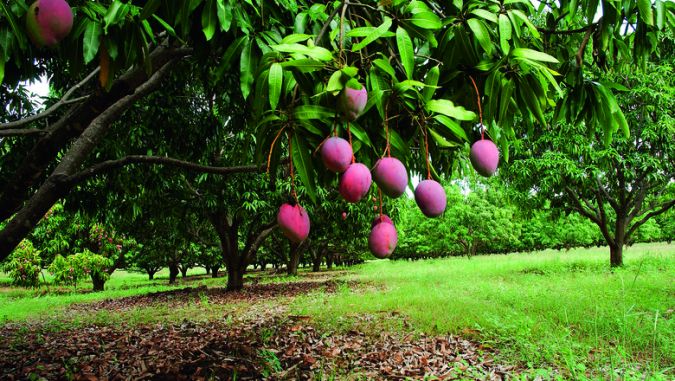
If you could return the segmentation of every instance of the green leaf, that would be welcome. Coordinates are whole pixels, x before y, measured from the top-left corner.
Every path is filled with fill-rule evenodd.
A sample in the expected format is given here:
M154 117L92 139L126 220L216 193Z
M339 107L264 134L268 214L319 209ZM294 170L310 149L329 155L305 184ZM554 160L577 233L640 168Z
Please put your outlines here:
M357 139L367 145L371 147L373 147L372 142L369 137L367 133L361 127L361 126L355 123L351 123L350 126L350 131L354 136Z
M350 66L345 66L347 67L343 67L340 71L346 76L350 78L356 77L358 74L358 70L356 67Z
M512 36L511 22L507 15L503 14L499 14L499 26L500 46L504 54L508 54L510 50L509 40L511 40Z
M19 38L23 33L22 28L18 24L14 14L6 5L7 1L2 1L0 4L5 15L15 36L16 36L16 41L18 42L21 49L26 49L25 39Z
M423 99L427 102L431 100L435 92L438 82L440 74L440 70L439 66L435 66L428 71L424 83L428 86L423 89L422 93Z
M273 63L270 68L268 80L269 86L269 100L271 109L275 110L278 104L280 98L283 81L283 71L282 66L278 63Z
M225 4L225 0L217 0L217 15L220 25L220 29L226 32L230 30L232 22L233 15L232 14L232 8L230 4Z
M293 44L295 43L307 41L308 39L312 38L312 36L307 34L292 34L283 38L281 41L282 44Z
M298 59L286 61L281 63L282 68L295 68L301 72L305 73L319 70L323 69L325 65L321 62L310 58L305 58L301 59Z
M311 47L295 43L293 44L284 44L272 45L271 48L277 51L287 53L295 53L302 54L321 61L329 61L333 59L332 53L328 50L324 48L316 46Z
M308 119L318 119L326 121L331 120L335 117L335 110L330 108L325 107L316 105L301 105L296 107L293 112L295 118L303 120Z
M444 148L450 148L459 146L459 144L454 142L451 142L447 140L433 129L431 128L426 129L428 130L430 134L439 147Z
M484 19L494 23L497 23L498 20L497 15L487 10L483 9L474 9L471 13Z
M434 119L444 126L448 128L450 132L460 139L465 141L469 141L468 137L466 133L462 127L456 122L452 119L444 115L434 115Z
M249 39L247 39L246 43L243 47L240 57L240 86L244 99L246 99L250 93L252 85L254 81L253 56L252 41Z
M529 30L531 35L536 39L541 41L541 36L537 28L536 27L523 12L517 9L512 9L514 10L509 10L508 12L518 18L524 23L525 23Z
M335 71L331 76L328 82L326 89L327 92L337 93L343 89L342 76L342 72L340 71Z
M83 41L83 51L85 64L91 62L95 57L98 51L100 44L100 36L102 31L101 26L98 22L87 20L86 23L87 23L84 34Z
M512 55L515 57L521 57L530 59L536 61L546 62L553 63L559 63L559 61L554 57L545 53L530 49L524 48L517 48L512 51Z
M435 100L431 100L426 103L426 110L430 112L434 112L445 115L458 120L469 121L475 120L476 116L474 112L466 110L463 106L455 106L450 100L440 99Z
M244 44L248 42L248 36L245 35L238 38L232 43L228 47L224 54L222 59L220 65L226 68L230 67L233 57L243 48Z
M640 18L648 25L653 26L654 24L654 20L651 0L637 0L637 4L639 9Z
M664 26L666 13L665 4L663 0L656 0L655 4L656 12L656 25L659 30L662 30Z
M412 18L408 19L412 24L418 27L423 29L436 30L442 28L442 22L440 18L434 13L429 11L425 11L414 14Z
M203 7L201 18L202 30L204 34L207 41L210 41L213 37L216 31L217 22L216 24L218 12L216 6L215 0L208 0L204 8Z
M4 79L5 71L5 60L2 52L0 52L0 85L2 85Z
M129 9L129 5L120 1L113 1L110 5L106 14L104 17L104 30L107 35L108 26L114 25L118 23L125 17Z
M413 46L412 41L406 30L399 26L396 32L396 36L398 49L401 61L406 72L407 79L412 79L413 75L414 65L414 50Z
M478 42L488 55L491 55L493 47L492 42L490 38L488 30L485 25L484 22L475 18L472 18L467 21L468 24L473 33L474 36Z
M154 14L153 13L153 18L163 26L169 35L174 36L172 37L177 37L174 28L161 18L158 16Z
M383 58L378 58L372 62L375 66L391 76L394 80L396 77L395 71L391 64L390 65L389 61Z
M311 154L304 139L296 133L292 138L292 146L293 144L291 155L295 169L305 187L305 189L311 200L315 203L317 202L315 184L313 180L315 177L313 172L313 168L311 160Z
M358 51L374 41L378 39L382 36L388 31L392 24L391 18L385 16L382 24L375 29L372 33L367 36L361 41L359 43L352 46L352 52Z
M139 16L140 20L145 20L154 14L159 8L161 4L161 0L149 0L145 5L142 10Z

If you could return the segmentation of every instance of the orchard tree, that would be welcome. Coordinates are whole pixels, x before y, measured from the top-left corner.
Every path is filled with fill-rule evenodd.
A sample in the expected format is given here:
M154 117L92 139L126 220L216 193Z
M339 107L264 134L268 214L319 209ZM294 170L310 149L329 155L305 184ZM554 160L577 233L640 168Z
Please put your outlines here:
M594 222L599 228L610 250L610 265L614 267L623 265L623 247L633 241L639 228L653 218L666 212L675 205L675 145L672 138L675 133L675 83L672 73L672 40L662 41L670 50L661 64L649 64L647 71L622 71L606 75L617 84L613 86L621 91L615 109L621 108L626 118L625 131L610 140L598 132L591 132L584 123L573 124L560 122L539 130L523 141L516 158L507 171L513 185L531 195L530 199L550 200L552 206L576 212ZM583 109L595 107L595 103L588 103ZM561 106L560 113L573 112ZM597 89L599 95L605 90ZM584 111L576 108L575 113Z
M271 173L290 156L310 199L316 200L316 184L331 181L310 153L333 130L343 136L353 135L358 161L371 165L386 152L400 159L410 171L423 173L426 164L433 163L428 177L451 173L453 159L463 156L463 146L474 140L478 120L487 127L487 136L498 142L507 160L510 142L545 121L545 109L561 95L574 93L564 103L573 110L592 100L595 106L581 109L584 120L605 122L586 125L589 134L601 128L608 132L625 127L623 115L616 106L611 86L586 80L584 55L592 56L596 67L610 68L626 57L642 65L659 46L659 32L675 23L673 2L629 2L603 1L599 12L597 0L551 3L471 1L332 1L325 3L291 0L238 2L209 0L128 2L72 1L74 20L72 31L60 41L46 41L51 48L32 46L23 27L29 5L20 0L2 6L0 24L0 95L12 103L2 111L0 130L0 220L5 223L0 235L0 260L5 259L51 207L81 183L129 164L176 166L194 172L221 174L252 171L269 158ZM162 86L172 70L187 62L217 83L235 74L245 116L242 123L230 126L236 131L256 129L248 145L257 147L256 166L220 167L152 154L150 146L135 156L120 150L123 155L97 163L99 146L110 140L116 121L134 105ZM370 99L357 123L335 123L337 96L345 86L358 88L364 84ZM41 75L51 75L53 99L46 110L33 113L25 96L13 93L25 81ZM294 143L283 146L273 142L283 135ZM186 142L195 139L188 129L179 134ZM219 218L222 232L232 227ZM431 137L426 145L423 136Z

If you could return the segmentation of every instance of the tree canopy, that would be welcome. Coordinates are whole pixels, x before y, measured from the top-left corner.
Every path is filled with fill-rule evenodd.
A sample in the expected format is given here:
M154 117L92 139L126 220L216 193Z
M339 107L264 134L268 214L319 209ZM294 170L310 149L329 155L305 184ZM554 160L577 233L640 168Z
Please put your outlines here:
M273 179L283 158L290 157L309 199L317 201L317 185L333 183L336 177L324 172L313 151L333 131L351 138L358 161L369 165L386 152L400 159L412 173L426 173L436 178L467 166L465 146L480 137L484 125L488 137L498 143L507 162L512 142L548 125L545 114L555 106L557 118L579 125L588 134L601 133L607 142L615 132L629 133L628 123L614 95L617 86L608 81L596 81L599 72L626 65L645 66L660 55L660 35L675 26L675 3L662 1L625 2L592 0L531 3L527 1L333 1L325 3L290 0L237 2L230 0L151 1L72 1L74 24L71 33L54 48L37 48L30 43L24 25L28 4L21 0L2 5L0 24L0 97L8 102L0 112L0 181L0 220L6 222L0 234L0 260L6 257L56 202L84 182L125 165L169 165L192 171L219 174L258 171L268 165ZM200 90L207 104L225 92L229 98L226 109L209 108L217 126L227 131L208 140L188 128L175 130L175 138L198 147L242 132L246 144L226 153L251 152L249 165L227 166L175 150L176 159L155 154L151 145L130 150L135 135L116 122L133 107L141 120L158 116L152 104L137 107L173 75L188 85L209 84ZM367 106L358 120L347 124L338 117L335 98L344 87L366 87L369 96ZM47 109L37 114L21 86L41 75L51 75L52 96ZM198 105L193 97L174 105L179 113ZM159 116L148 128L154 132L162 122ZM165 91L161 92L168 102L176 101ZM104 146L117 145L103 155Z

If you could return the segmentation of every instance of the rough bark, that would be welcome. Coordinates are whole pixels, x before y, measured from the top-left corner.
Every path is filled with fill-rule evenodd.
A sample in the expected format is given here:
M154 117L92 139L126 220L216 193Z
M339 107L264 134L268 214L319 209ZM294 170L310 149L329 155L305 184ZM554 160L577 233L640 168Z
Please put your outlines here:
M169 272L170 270L169 284L175 284L179 273L179 269L177 264L169 264Z
M610 263L612 268L624 266L623 265L623 245L620 246L616 245L611 245L610 248Z
M104 291L104 288L105 280L103 277L95 275L92 272L91 278L93 285L93 291L95 292Z
M212 271L211 274L212 278L218 278L219 276L219 270L220 266L215 266L210 270Z
M69 144L72 139L83 133L94 120L100 116L102 110L107 110L117 102L133 93L140 86L148 80L145 68L140 66L122 75L113 84L109 92L100 91L82 103L74 106L69 110L60 119L44 130L45 132L25 156L21 164L12 176L13 181L5 185L0 192L0 220L5 220L18 211L23 202L27 199L28 192L33 187L43 178L44 171L52 164L61 150ZM182 48L169 48L161 46L153 50L149 57L154 68L160 68L175 58L186 56L191 50Z
M156 272L153 270L146 270L146 271L148 275L148 279L150 280L154 280L154 276Z
M0 262L9 255L22 239L26 237L50 208L62 197L68 193L73 185L64 182L68 177L76 172L97 144L105 135L112 123L137 100L157 88L163 77L171 65L167 63L145 82L144 82L130 94L123 97L98 114L91 122L69 149L52 173L37 191L14 216L0 233ZM5 219L15 211L14 203L16 196L23 200L21 195L4 193L0 199L0 220ZM18 183L18 179L10 184L8 188L12 189L12 184ZM5 201L9 196L10 200Z

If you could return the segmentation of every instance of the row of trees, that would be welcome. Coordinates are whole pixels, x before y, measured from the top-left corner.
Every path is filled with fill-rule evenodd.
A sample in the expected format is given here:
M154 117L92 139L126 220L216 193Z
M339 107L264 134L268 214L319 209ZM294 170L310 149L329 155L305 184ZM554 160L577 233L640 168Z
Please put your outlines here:
M589 219L576 212L568 213L549 204L541 208L525 208L519 205L514 194L497 181L492 181L488 184L458 181L446 186L449 206L445 214L435 220L429 220L414 209L412 200L403 200L398 207L401 212L398 224L400 228L399 246L393 255L392 259L419 259L452 256L472 256L481 254L523 252L551 249L569 249L577 247L606 246L606 242L598 226ZM670 241L675 240L675 212L671 211L640 226L627 245L641 242Z
M466 147L480 136L481 127L500 147L504 161L519 160L525 181L510 176L512 186L561 207L573 208L596 223L612 248L612 265L621 265L621 248L640 225L672 207L672 145L672 97L672 75L664 75L657 93L649 93L649 84L624 77L636 68L651 71L650 61L672 62L675 2L590 0L547 2L472 0L460 1L346 1L263 0L117 1L71 1L75 16L73 31L54 50L32 47L21 22L29 7L23 0L0 6L0 119L0 262L30 235L52 206L62 200L104 225L134 237L150 251L176 256L196 242L216 243L228 273L228 288L242 288L244 273L274 230L276 207L290 195L290 182L297 183L301 202L319 210L329 201L338 178L324 170L314 150L334 129L343 137L351 132L356 159L370 166L388 149L414 173L429 173L436 179L466 176ZM355 80L366 86L370 99L362 116L348 127L336 117L335 98L348 81ZM52 92L44 110L36 107L22 85L41 76L50 77ZM607 163L620 163L622 176L613 177L613 167L595 165L568 172L578 163L590 163L602 151ZM614 153L614 141L637 148L635 161ZM319 253L326 237L350 243L337 229L316 236ZM633 101L619 102L617 95L634 88L645 88ZM649 120L657 121L658 131L640 127ZM527 159L555 159L542 166ZM184 238L191 231L199 236L208 231L205 238ZM173 259L172 272L178 274L178 261ZM289 179L292 164L298 177Z

